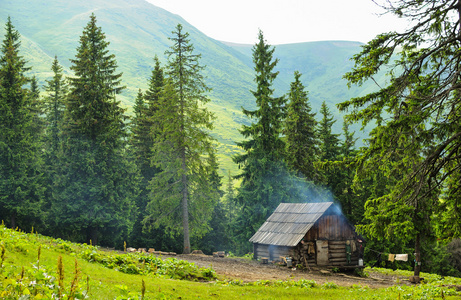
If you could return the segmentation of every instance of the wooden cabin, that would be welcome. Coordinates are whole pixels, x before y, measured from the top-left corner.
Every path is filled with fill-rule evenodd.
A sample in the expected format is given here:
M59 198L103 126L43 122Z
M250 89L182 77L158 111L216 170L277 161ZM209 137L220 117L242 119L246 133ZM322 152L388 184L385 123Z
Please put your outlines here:
M294 266L301 264L305 266L310 265L344 267L358 266L358 260L361 256L362 246L353 226L349 224L339 207L332 202L322 202L318 203L281 203L267 220L249 240L254 246L254 259L267 258L271 261L277 261L285 257L291 257ZM347 249L350 253L348 263Z

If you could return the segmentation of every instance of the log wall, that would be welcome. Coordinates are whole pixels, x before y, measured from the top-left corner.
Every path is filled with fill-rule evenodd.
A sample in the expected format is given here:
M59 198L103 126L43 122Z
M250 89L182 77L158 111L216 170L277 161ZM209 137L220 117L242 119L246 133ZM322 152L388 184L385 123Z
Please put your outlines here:
M287 257L292 257L293 255L293 248L291 247L281 246L258 244L255 243L253 246L254 246L254 258L256 259L260 259L263 257L269 258L270 261L278 261L280 256Z

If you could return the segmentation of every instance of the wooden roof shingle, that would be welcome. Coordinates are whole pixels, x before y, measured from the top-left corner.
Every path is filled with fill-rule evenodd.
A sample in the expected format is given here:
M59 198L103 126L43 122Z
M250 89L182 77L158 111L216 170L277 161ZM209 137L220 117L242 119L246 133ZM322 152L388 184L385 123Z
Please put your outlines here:
M334 203L332 202L321 202L319 203L281 203L274 212L251 238L249 241L255 243L282 246L288 246L292 247L297 245L314 224Z

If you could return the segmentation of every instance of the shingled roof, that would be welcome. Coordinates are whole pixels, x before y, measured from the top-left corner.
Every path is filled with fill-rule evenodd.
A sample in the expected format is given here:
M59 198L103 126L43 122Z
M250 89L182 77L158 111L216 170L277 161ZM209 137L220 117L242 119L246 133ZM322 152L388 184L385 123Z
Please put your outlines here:
M332 202L321 202L319 203L281 203L267 220L251 238L249 241L255 243L282 246L287 246L292 247L297 245L314 224L334 203Z

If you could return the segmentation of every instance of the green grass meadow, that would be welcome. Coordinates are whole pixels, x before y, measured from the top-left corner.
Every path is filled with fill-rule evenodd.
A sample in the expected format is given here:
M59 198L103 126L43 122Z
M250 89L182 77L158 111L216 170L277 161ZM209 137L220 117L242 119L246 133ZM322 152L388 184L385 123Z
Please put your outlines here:
M312 280L286 281L266 281L246 282L221 278L210 268L199 268L195 264L171 258L165 259L147 254L129 254L113 251L103 251L97 247L84 244L78 244L43 236L36 233L26 233L9 229L0 224L0 252L1 266L0 299L461 299L461 294L452 287L461 285L461 279L428 274L423 274L427 283L412 286L398 285L389 288L373 289L366 286L355 285L348 287L340 287L332 281L321 285ZM409 275L402 271L394 271L382 269L377 271L390 274Z

